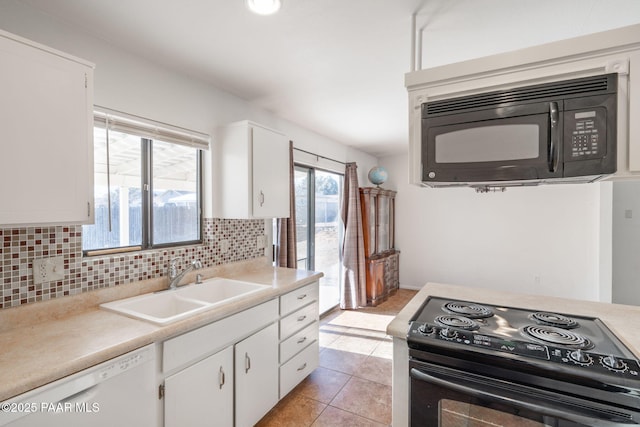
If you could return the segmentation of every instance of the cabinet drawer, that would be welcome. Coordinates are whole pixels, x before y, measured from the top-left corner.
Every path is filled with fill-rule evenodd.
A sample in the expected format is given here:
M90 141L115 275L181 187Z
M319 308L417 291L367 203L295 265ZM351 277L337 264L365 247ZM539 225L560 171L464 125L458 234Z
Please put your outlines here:
M313 322L318 320L319 316L318 302L312 304L304 307L285 317L280 320L280 340L284 340L288 338L296 332L309 325Z
M316 341L305 349L288 362L280 367L280 400L288 393L308 375L319 365L319 348L318 341Z
M284 363L307 346L317 340L319 336L319 325L318 321L314 321L313 323L302 330L296 333L281 343L280 344L280 363Z
M318 285L318 281L310 284L281 296L280 299L280 315L283 316L294 311L303 306L313 301L317 301L319 292Z
M277 320L278 316L278 300L274 299L257 306L219 320L200 328L168 340L163 343L163 352L162 369L164 373L179 367L241 339L269 324Z

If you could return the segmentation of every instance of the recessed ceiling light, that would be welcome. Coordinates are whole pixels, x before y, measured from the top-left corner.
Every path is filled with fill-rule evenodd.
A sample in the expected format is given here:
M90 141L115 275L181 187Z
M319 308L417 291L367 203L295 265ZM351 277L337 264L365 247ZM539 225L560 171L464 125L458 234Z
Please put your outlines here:
M247 7L253 12L257 14L264 15L270 15L276 13L280 9L281 5L281 0L246 0Z

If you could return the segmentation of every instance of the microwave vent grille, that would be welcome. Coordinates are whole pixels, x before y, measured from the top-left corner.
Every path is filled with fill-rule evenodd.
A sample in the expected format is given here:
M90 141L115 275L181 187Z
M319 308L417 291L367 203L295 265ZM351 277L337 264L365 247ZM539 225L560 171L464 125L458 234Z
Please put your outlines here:
M533 101L538 101L550 98L569 97L578 95L582 96L601 93L607 93L616 88L610 87L610 80L608 75L599 76L551 83L526 87L503 91L498 91L439 101L431 102L423 104L423 113L429 115L453 113L465 110L488 108L507 105L513 103L523 103Z

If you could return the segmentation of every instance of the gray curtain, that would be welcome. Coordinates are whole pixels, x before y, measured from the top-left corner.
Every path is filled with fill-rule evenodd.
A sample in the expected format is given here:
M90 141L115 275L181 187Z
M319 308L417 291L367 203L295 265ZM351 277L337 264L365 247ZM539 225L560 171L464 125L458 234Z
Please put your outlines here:
M277 218L277 232L276 261L276 265L280 267L297 268L296 241L295 198L293 148L293 142L290 140L289 155L290 159L289 170L290 177L289 182L290 206L290 218Z
M345 228L341 253L342 271L340 307L344 309L353 309L366 305L366 279L361 207L356 163L346 163L345 178L341 216Z

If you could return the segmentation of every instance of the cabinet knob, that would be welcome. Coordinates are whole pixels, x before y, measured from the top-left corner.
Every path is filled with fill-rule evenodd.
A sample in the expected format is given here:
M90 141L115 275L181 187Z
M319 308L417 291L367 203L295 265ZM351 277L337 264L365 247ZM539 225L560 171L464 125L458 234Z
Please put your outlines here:
M306 361L302 366L297 369L299 371L301 371L305 369L307 365Z
M297 319L297 321L303 321L305 320L307 316L305 315L301 316L300 315Z
M297 341L297 344L301 344L305 342L307 339L306 335L305 337L303 337Z
M307 296L307 294L303 294L297 297L298 300L302 300L306 298Z
M261 189L260 194L260 201L259 201L261 208L264 204L265 198L263 191Z

